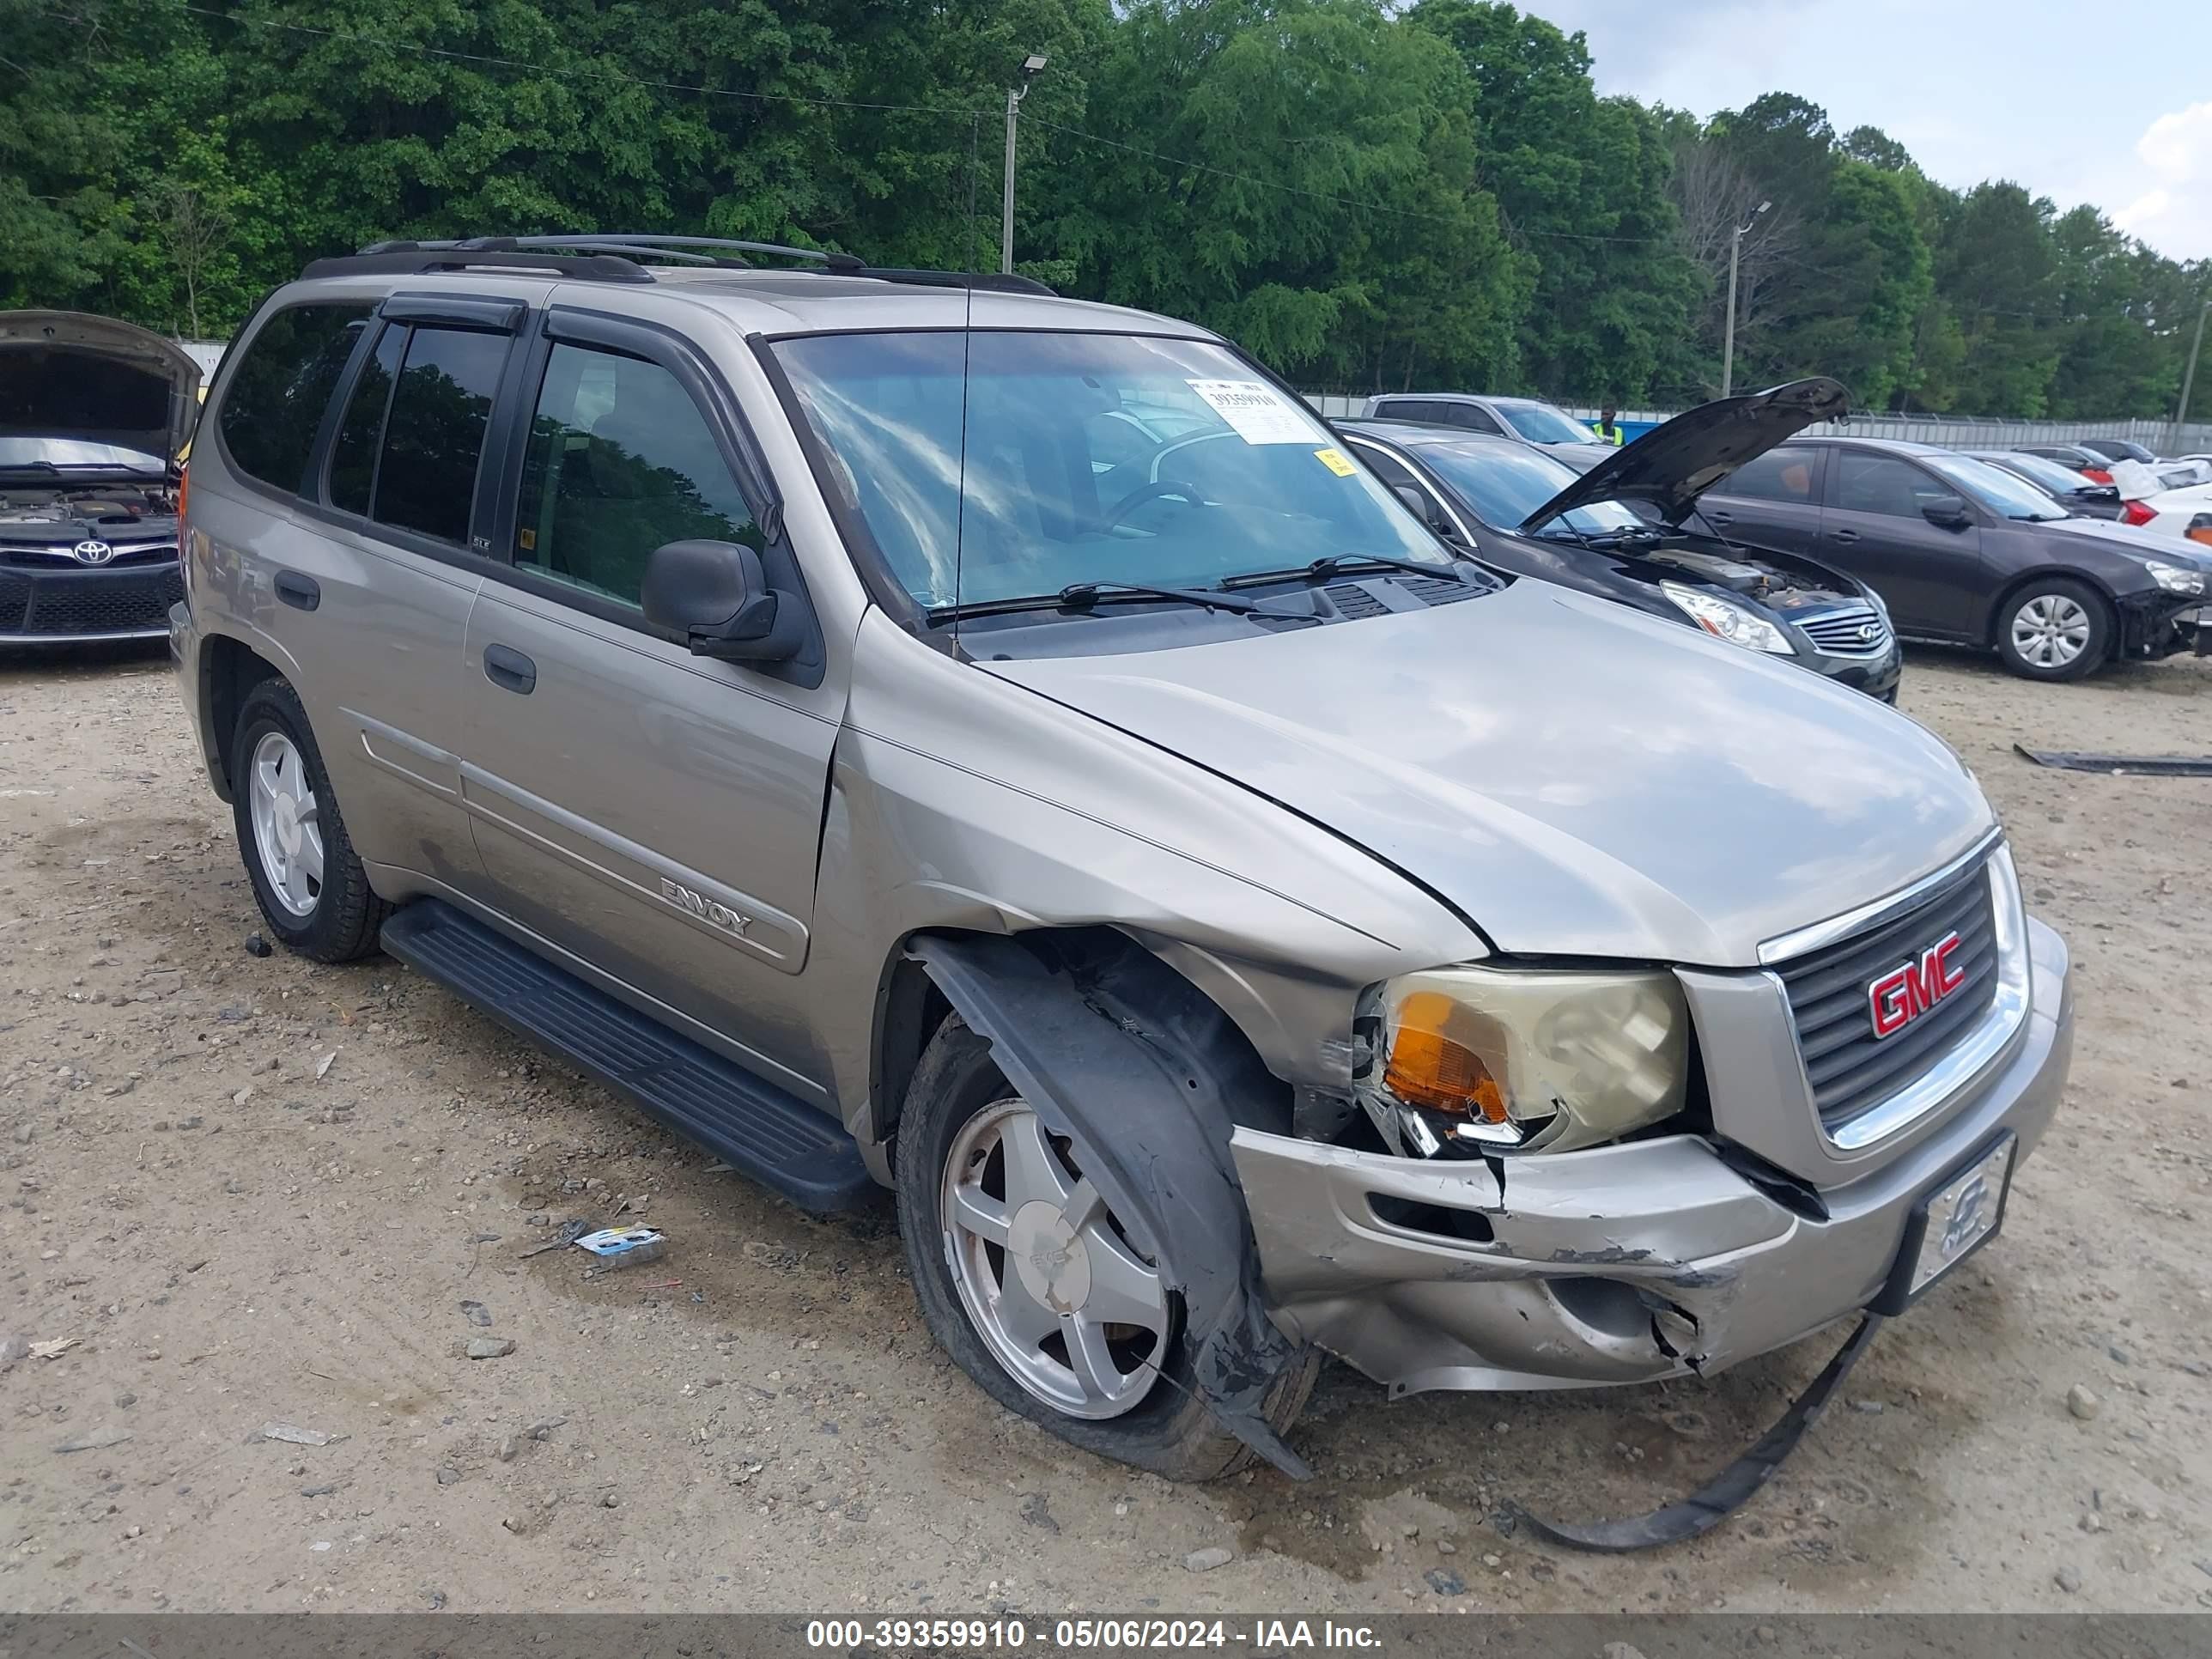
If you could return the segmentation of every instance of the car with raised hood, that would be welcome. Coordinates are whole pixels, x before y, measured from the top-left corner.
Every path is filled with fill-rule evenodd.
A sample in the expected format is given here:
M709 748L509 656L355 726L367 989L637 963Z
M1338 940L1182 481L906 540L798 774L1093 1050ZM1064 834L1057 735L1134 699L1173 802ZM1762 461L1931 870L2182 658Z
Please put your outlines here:
M1609 457L1618 447L1604 441L1588 425L1552 404L1538 398L1456 392L1391 394L1370 398L1364 414L1365 419L1448 427L1477 434L1516 441L1542 451L1578 473L1587 471Z
M1880 592L1899 635L1996 650L2006 668L2027 678L2074 681L2113 661L2154 659L2191 648L2211 578L2183 544L2127 524L2075 517L2037 485L1961 453L1901 440L1796 436L1707 493L1705 516L1761 546L1812 554Z
M1077 1445L1177 1478L1216 1475L1256 1455L1302 1469L1285 1437L1327 1352L1393 1390L1562 1389L1714 1372L1867 1310L1905 1308L1995 1232L2010 1175L2057 1109L2073 1042L2066 946L2027 912L2002 830L1960 758L1914 721L1770 657L1556 584L1500 574L1437 538L1299 398L1218 336L1181 320L1058 297L1026 279L884 270L799 249L575 236L385 246L316 264L262 304L220 369L190 470L185 600L172 615L180 688L270 937L322 962L386 951L532 1038L799 1206L830 1212L894 1194L923 1316L984 1394Z
M198 363L176 343L129 323L86 313L20 310L0 313L0 647L166 637L169 608L183 597L179 570L176 455L191 431L201 374Z
M1841 383L1820 378L1705 404L1675 417L1581 475L1526 446L1449 428L1387 422L1339 422L1349 445L1437 531L1492 566L1612 599L1807 668L1887 702L1897 698L1900 651L1878 595L1852 577L1802 555L1771 551L1729 538L1700 520L1696 506L1705 490L1721 487L1729 473L1813 422L1835 418L1847 405Z

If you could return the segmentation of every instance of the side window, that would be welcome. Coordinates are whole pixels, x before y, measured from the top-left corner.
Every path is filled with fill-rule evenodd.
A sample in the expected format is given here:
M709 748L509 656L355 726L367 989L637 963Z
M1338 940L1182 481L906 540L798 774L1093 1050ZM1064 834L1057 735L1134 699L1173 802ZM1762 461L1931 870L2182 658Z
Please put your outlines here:
M1905 518L1919 518L1924 502L1953 492L1912 465L1895 457L1848 451L1838 454L1838 474L1833 490L1834 505L1839 509Z
M1385 400L1376 404L1375 418L1401 420L1420 420L1427 417L1425 414L1425 406L1419 403L1405 400Z
M1499 423L1478 405L1468 404L1453 406L1452 424L1461 425L1475 431L1492 435L1505 435Z
M515 563L596 595L637 606L647 557L661 544L684 539L720 539L763 550L765 541L702 413L676 375L657 364L607 351L556 343L550 353L532 421L517 516Z
M477 469L495 390L512 342L505 335L417 326L410 335L393 383L369 515L380 522L457 544L466 544Z
M220 432L229 457L240 470L258 481L288 492L300 490L310 452L325 408L362 330L368 325L369 307L364 305L302 305L277 311L258 330L227 386L219 415Z
M1448 521L1430 488L1393 456L1361 444L1354 447L1358 458L1394 492L1407 489L1417 491L1424 503L1419 515L1432 528L1440 528Z
M363 365L342 419L331 455L328 497L332 507L365 516L369 514L378 459L392 387L409 331L404 326L389 325L384 329L368 360Z
M1819 454L1802 449L1776 448L1742 463L1715 488L1716 494L1802 506L1812 506Z

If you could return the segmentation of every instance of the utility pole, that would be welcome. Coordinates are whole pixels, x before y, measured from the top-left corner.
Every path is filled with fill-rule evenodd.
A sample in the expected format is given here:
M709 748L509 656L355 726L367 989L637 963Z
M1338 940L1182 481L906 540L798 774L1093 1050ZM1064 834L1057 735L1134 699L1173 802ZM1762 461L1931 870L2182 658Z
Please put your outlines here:
M2186 421L2195 374L2204 333L2206 313L2212 311L2212 299L2207 299L2201 305L2167 447L2177 452L2182 445L2181 430Z
M1006 109L1006 129L1002 198L1001 248L1001 273L1010 275L1013 270L1013 226L1018 109L1032 80L1047 64L1045 54L1033 53L1027 56L1021 65L1019 84L1008 89Z
M1724 339L1723 368L1721 396L1724 398L1731 395L1733 355L1741 240L1759 218L1771 208L1771 201L1762 201L1747 222L1732 230Z

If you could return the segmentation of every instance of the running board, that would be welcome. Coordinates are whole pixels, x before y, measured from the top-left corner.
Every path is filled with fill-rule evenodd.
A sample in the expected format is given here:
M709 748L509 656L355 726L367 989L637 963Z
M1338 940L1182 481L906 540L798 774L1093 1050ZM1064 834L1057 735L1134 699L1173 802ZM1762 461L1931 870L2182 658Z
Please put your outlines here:
M853 1138L834 1120L740 1066L629 1007L441 901L423 898L402 908L383 923L382 949L474 1006L622 1094L659 1121L804 1210L823 1214L865 1207L880 1194Z

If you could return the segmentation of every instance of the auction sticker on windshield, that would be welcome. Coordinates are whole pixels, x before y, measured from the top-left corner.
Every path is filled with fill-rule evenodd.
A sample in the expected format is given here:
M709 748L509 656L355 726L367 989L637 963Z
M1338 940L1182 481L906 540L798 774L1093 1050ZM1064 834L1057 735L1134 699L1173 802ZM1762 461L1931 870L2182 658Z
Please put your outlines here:
M1255 380L1193 380L1187 382L1192 391L1216 411L1249 445L1310 443L1316 432L1311 419L1265 382Z

